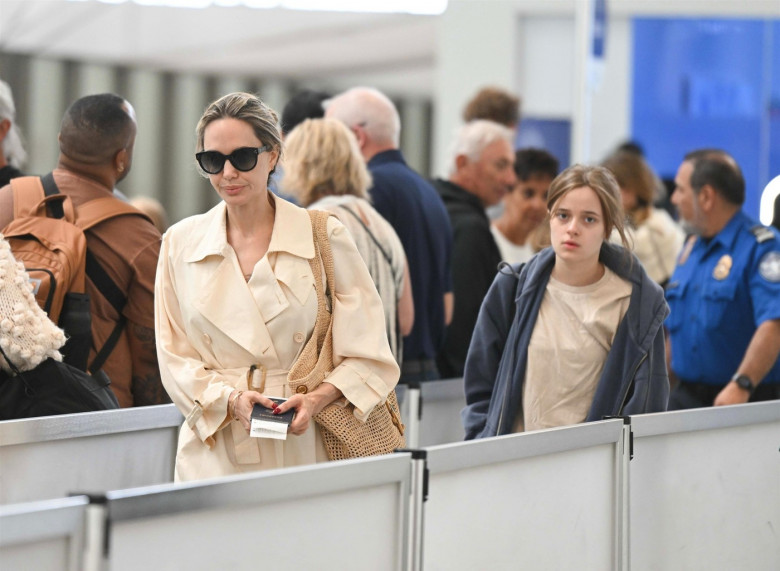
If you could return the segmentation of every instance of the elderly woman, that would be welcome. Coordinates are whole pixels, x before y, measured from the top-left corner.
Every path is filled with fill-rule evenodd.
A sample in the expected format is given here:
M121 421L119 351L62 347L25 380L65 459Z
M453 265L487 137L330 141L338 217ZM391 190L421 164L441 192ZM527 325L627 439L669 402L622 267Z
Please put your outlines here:
M669 311L662 291L627 249L618 185L607 169L574 165L559 175L551 184L547 200L551 247L541 251L527 263L498 274L483 303L466 362L464 378L467 405L462 414L468 440L601 419L606 415L628 415L666 410L669 391L662 323ZM622 237L623 247L608 241L613 229Z
M376 286L383 303L387 336L394 355L400 366L402 357L402 337L409 334L413 326L414 308L408 266L402 244L392 227L369 203L367 192L371 179L354 136L342 122L334 119L309 119L297 126L285 140L285 176L282 183L285 191L294 196L303 207L333 212L349 230Z
M684 240L684 232L666 211L653 206L657 187L657 178L645 160L638 154L626 151L619 151L606 159L602 165L613 173L620 188L622 202L629 221L629 232L632 249L652 279L664 286L671 276L676 264L676 259Z
M308 261L316 255L309 213L273 195L266 187L282 152L276 114L254 95L233 92L210 104L197 125L197 161L222 201L207 213L190 217L169 228L163 239L155 290L158 355L164 387L186 418L180 432L174 477L178 481L311 463L328 460L320 429L311 418L330 403L352 404L357 419L366 419L374 407L382 403L398 381L399 371L385 337L382 303L347 229L334 218L328 219L327 230L335 268L335 287L330 296L333 333L333 372L312 391L292 394L286 377L313 331L318 308L314 276ZM255 403L279 413L296 410L286 441L249 437L250 417ZM269 396L288 398L277 407Z

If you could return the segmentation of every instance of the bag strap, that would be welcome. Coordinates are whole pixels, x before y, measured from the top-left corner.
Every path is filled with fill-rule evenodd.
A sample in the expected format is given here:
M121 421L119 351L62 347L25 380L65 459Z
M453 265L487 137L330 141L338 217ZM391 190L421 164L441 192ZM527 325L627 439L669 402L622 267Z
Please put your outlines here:
M0 354L9 366L16 376L20 376L21 372L17 366L13 363L5 352L0 345Z
M392 268L393 265L391 256L390 256L376 237L358 214L348 207L344 205L339 205L339 208L343 209L350 213L360 224L364 229L367 234L377 247L390 267Z
M97 198L80 205L75 214L68 218L61 207L68 199L59 189L51 172L39 179L46 198L54 196L64 196L64 200L59 202L51 201L51 213L56 218L65 218L72 221L79 228L84 231L106 220L117 216L129 214L141 216L152 222L146 215L132 206L111 196ZM85 273L94 284L100 293L116 310L119 318L104 344L88 367L88 371L93 374L101 369L117 344L127 320L122 312L127 301L126 296L100 264L92 252L87 248Z
M32 176L15 178L10 181L13 194L14 208L14 219L35 216L47 217L47 206L54 217L63 218L70 222L75 222L75 213L69 197L60 194L52 177L51 173L45 177ZM54 191L50 190L53 184Z
M310 210L309 213L312 223L315 251L315 257L313 261L319 265L320 261L325 271L326 283L323 288L322 279L322 269L320 268L314 272L315 284L315 289L318 289L318 299L322 294L323 300L326 293L332 293L332 284L335 284L335 272L331 247L327 232L327 221L330 215L329 213L322 211Z
M379 241L363 220L361 216L345 205L339 205L339 207L350 213L361 225L379 250L386 261L391 271L391 273L395 278L395 275L392 258L382 246ZM396 310L395 331L397 344L398 343L401 347L403 343L401 332L400 320L397 315L398 310ZM395 298L398 299L402 296L396 287L395 294ZM393 280L394 285L398 282ZM401 289L404 287L401 284Z
M327 232L327 221L330 214L326 212L309 210L314 250L314 256L308 260L313 275L317 302L317 313L312 333L288 374L288 384L293 391L297 391L304 384L309 391L314 390L332 368L332 319L326 303L326 288L335 293L335 276L332 253ZM323 284L323 270L328 284Z
M31 176L18 177L10 181L13 194L14 206L14 219L35 215L40 202L45 198L44 190L39 177Z

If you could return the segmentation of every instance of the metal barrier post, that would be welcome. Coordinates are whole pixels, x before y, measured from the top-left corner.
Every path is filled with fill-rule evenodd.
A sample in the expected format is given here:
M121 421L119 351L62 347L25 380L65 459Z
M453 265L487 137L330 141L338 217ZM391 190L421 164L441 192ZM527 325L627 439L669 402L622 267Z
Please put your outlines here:
M615 560L614 568L618 571L629 571L630 567L629 547L630 543L630 492L629 463L633 456L633 435L631 429L631 417L623 417L624 423L620 440L616 443L615 480Z
M408 514L409 518L408 533L408 550L405 568L409 571L422 571L423 551L424 539L423 535L424 523L424 503L428 497L428 482L427 451L422 449L400 449L396 452L406 452L411 453L411 479Z

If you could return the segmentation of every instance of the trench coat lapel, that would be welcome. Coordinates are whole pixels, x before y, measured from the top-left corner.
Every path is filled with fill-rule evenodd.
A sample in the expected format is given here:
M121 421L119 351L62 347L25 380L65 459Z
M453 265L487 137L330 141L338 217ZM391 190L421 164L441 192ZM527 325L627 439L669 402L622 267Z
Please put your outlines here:
M199 282L196 290L202 294L193 303L195 309L228 337L254 356L264 356L276 358L276 353L263 317L258 308L248 287L233 265L234 254L226 240L226 208L224 202L215 207L204 216L201 239L194 242L191 249L185 256L185 262L194 266L193 271L187 273Z
M254 356L276 357L276 353L263 317L254 300L248 287L237 274L229 257L210 257L212 258L198 262L203 265L203 294L194 304L197 310L216 327L222 331L231 339Z

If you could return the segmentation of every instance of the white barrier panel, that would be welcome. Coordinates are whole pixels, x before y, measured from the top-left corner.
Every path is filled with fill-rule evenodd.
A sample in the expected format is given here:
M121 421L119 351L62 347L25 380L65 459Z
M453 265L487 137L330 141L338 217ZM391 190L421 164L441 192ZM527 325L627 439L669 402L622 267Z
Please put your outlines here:
M634 436L634 458L630 464L631 493L630 548L632 570L701 569L742 569L776 571L780 566L780 400L770 402L662 413L632 417L632 429Z
M617 501L616 472L618 468L618 444L622 437L623 420L617 419L567 427L428 448L429 497L424 509L423 540L423 566L426 571L461 569L608 569L616 567Z
M25 502L62 497L74 492L102 493L108 490L142 486L172 481L178 430L183 418L173 404L7 421L0 422L0 504Z
M84 543L85 520L88 501L86 497L79 496L13 506L0 506L0 567L5 571L22 571L37 570L58 571L62 570L75 571L82 569L82 551Z
M407 429L406 434L407 446L411 448L424 447L463 441L465 435L460 414L466 403L462 378L422 382L412 388L401 384L396 388L401 409L402 419Z
M461 411L466 405L463 378L421 382L420 391L422 414L420 425L420 447L425 447L464 441L465 433L461 419Z
M220 569L243 570L270 569L397 570L405 568L410 486L410 454L401 453L392 455L256 473L200 482L107 493L109 568L113 571L147 569Z

